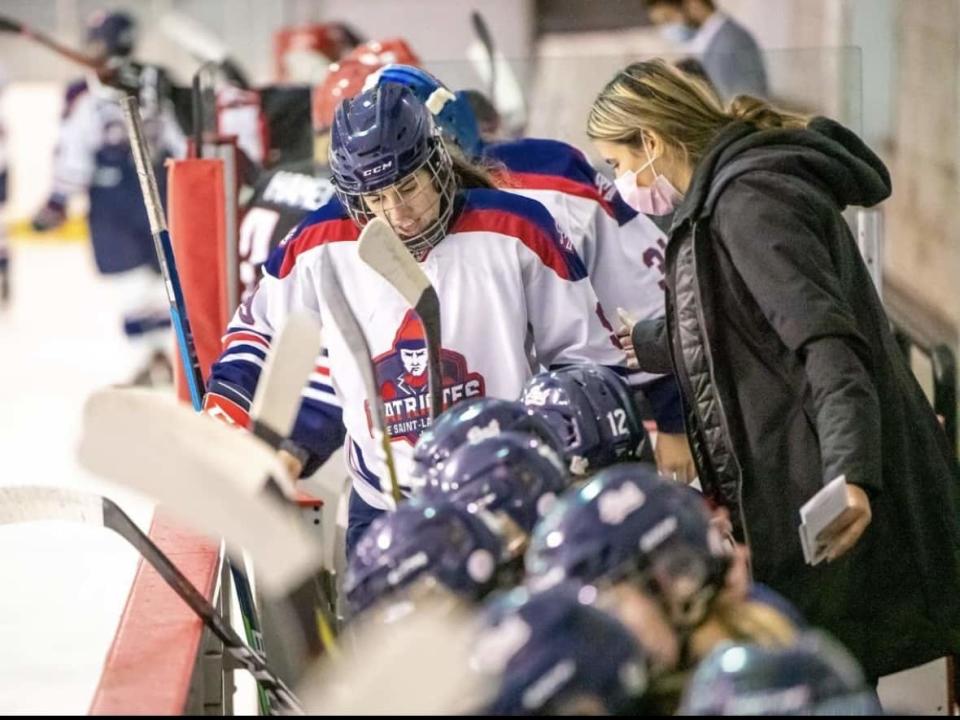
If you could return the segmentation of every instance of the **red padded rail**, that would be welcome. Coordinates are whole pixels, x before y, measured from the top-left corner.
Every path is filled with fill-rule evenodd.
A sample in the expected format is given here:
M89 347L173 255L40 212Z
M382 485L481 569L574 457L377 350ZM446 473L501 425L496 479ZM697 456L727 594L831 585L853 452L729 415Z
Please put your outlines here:
M202 622L151 567L141 559L89 712L93 715L175 715L184 713L203 632ZM219 548L206 537L176 526L166 518L154 515L149 536L208 599L212 599L219 562Z

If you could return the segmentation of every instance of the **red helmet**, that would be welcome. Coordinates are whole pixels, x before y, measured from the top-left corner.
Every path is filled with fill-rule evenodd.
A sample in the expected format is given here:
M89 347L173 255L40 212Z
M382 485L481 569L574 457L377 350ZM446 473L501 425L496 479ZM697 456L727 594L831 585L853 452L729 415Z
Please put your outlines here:
M312 24L283 28L274 34L276 75L280 82L288 82L297 79L290 76L287 60L287 55L309 53L320 56L328 62L336 62L358 45L358 39L355 33L347 26L341 23L328 23L324 24Z
M356 46L348 54L343 57L344 61L353 60L372 65L398 64L411 65L419 67L421 63L420 59L402 38L391 38L378 41L370 41Z
M323 83L314 87L312 95L312 122L315 133L325 131L332 125L335 111L342 100L351 98L360 93L368 76L388 64L395 63L419 66L421 61L412 51L404 40L397 38L381 41L372 41L358 46L348 53L341 61L330 66Z

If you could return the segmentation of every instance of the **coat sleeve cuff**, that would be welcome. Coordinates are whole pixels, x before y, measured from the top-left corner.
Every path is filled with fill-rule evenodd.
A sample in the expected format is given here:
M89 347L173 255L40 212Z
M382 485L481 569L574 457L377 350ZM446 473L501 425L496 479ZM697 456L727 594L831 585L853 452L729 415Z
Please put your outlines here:
M641 321L635 324L631 332L631 339L639 366L640 370L653 374L662 374L671 373L673 369L668 346L668 339L666 333L666 318L658 318L657 319Z
M681 400L679 387L672 374L643 384L641 389L648 402L657 425L658 431L670 434L681 434L685 433L683 406Z

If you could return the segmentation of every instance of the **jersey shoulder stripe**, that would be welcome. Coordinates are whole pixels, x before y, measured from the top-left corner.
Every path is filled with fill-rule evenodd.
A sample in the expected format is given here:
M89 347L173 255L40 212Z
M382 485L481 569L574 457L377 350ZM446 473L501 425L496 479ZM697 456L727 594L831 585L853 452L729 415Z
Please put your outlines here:
M638 214L622 200L612 182L597 171L580 150L564 142L546 139L525 138L518 140L498 143L487 146L484 151L487 157L504 164L506 171L503 182L518 189L539 190L551 190L597 202L608 216L622 226L634 219Z
M82 79L71 82L67 87L64 97L64 102L61 114L61 119L66 119L71 113L79 98L88 92L88 85L86 79Z
M287 276L292 270L298 257L306 251L324 244L335 242L355 241L359 238L360 230L337 199L332 199L320 208L308 214L290 233L271 254L264 266L267 273L279 278Z
M552 216L540 203L522 196L498 190L474 189L464 192L464 204L450 232L494 232L514 237L535 253L544 265L550 268L560 277L566 280L576 281L585 278L587 274L586 268L569 239L562 237Z

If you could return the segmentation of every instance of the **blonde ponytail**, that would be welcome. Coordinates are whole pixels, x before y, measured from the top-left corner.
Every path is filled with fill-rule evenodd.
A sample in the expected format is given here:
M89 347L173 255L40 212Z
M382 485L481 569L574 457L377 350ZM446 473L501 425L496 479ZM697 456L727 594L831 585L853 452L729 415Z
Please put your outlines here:
M727 113L731 119L749 123L760 129L769 129L780 128L793 129L806 127L809 121L807 117L774 108L769 103L748 95L737 95L728 106Z
M680 70L660 58L632 64L617 74L601 92L595 101L588 116L587 133L591 139L622 143L638 148L642 147L642 133L651 131L662 140L670 153L694 165L698 162L719 132L732 122L739 120L753 125L760 129L806 127L807 117L775 109L764 101L748 96L738 96L724 109L711 87L704 81Z

